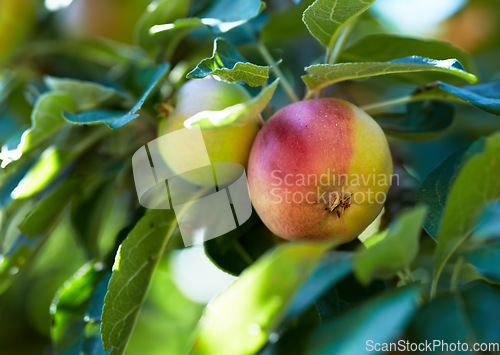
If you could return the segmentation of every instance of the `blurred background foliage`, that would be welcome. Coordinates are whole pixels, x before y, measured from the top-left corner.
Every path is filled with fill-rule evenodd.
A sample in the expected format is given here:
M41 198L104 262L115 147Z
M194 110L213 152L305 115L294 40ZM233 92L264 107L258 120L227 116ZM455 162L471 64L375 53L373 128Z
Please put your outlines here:
M103 353L98 329L100 312L95 313L105 299L96 290L105 289L118 246L145 212L137 205L129 158L140 147L156 137L157 122L186 76L202 59L212 56L214 38L221 37L234 45L250 63L268 65L254 42L262 43L276 60L283 58L279 66L299 97L306 93L300 77L306 66L324 61L324 47L311 37L302 20L302 13L313 1L266 0L266 9L243 26L217 33L205 26L185 24L174 31L148 36L149 28L204 12L218 4L215 0L167 1L117 0L0 0L0 142L3 162L0 177L0 352L6 354ZM238 230L206 243L204 248L183 249L179 233L175 230L154 274L126 352L130 354L187 354L196 326L207 303L268 250L281 242L254 216ZM393 59L384 49L384 35L419 37L447 41L460 50L456 52L462 64L484 82L500 79L499 61L500 53L500 7L495 0L400 1L379 0L359 18L339 61L383 61ZM468 148L477 139L500 129L498 117L469 105L456 107L454 124L438 138L418 142L389 138L397 172L403 181L391 191L381 226L386 226L403 208L415 205L418 185L451 154ZM299 353L306 345L306 334L321 321L333 320L342 310L382 293L388 284L394 286L398 280L373 281L366 287L350 274L315 301L319 314L307 310L279 328L282 341L265 345L262 354ZM35 139L18 160L15 148L39 111L40 121L49 120L63 111L72 112L103 107L125 113L142 97L147 99L139 112L141 117L113 131L103 126L60 124L55 131ZM414 81L389 76L340 83L325 89L325 96L341 97L361 106L407 94L415 89ZM406 338L420 340L433 337L432 326L425 335L415 329L427 328L433 311L447 306L449 321L454 322L457 305L444 297L426 306L411 323ZM69 86L68 91L82 102L72 103L51 93L47 77L81 79L101 86L90 90ZM482 309L499 309L498 302L484 286L464 291L463 298L472 305L484 302ZM280 85L262 116L267 117L291 101ZM434 242L429 238L422 240L419 264L431 264ZM356 319L346 316L341 325L330 324L332 331L356 326ZM314 351L324 351L322 333L314 333ZM423 282L433 277L423 269L414 271ZM158 71L158 63L170 62L169 73ZM148 84L156 84L155 77L167 79L148 93ZM355 44L370 35L376 48L369 48L370 38L362 45ZM468 279L479 279L477 270L470 267ZM403 303L410 297L403 292L394 296ZM477 312L485 317L475 323L500 318ZM356 243L341 248L347 253L358 247ZM472 252L469 260L485 260ZM71 295L73 283L81 298ZM383 296L372 302L385 305ZM93 90L101 90L98 98L92 96ZM449 332L450 342L458 333ZM260 90L248 88L254 96ZM438 52L428 49L430 57ZM407 44L408 56L413 48Z

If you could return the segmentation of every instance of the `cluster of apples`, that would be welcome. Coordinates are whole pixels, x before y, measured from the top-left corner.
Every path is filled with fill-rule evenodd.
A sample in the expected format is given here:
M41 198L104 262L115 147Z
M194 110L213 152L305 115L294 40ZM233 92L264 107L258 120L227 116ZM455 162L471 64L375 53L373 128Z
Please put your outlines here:
M385 195L389 189L392 172L392 161L387 140L380 126L366 113L352 104L342 100L330 98L320 98L293 103L279 110L261 127L257 120L234 126L211 127L201 130L211 162L234 162L247 166L249 188L253 206L263 222L277 236L290 240L301 239L321 239L334 238L341 243L353 240L375 219L382 209ZM159 125L159 136L184 127L185 120L197 113L205 110L216 111L246 101L251 97L241 85L208 78L187 81L177 93L176 108ZM173 170L182 162L177 161L175 154L169 154L164 157Z
M347 102L337 99L326 98L301 101L287 106L278 111L261 127L257 120L238 125L208 128L201 131L211 162L235 162L247 167L250 193L254 208L266 226L275 234L286 239L316 239L335 238L340 242L347 242L355 238L372 222L382 209L385 195L389 189L392 172L392 160L385 135L376 122L362 110ZM62 28L71 36L96 36L123 42L132 42L132 25L148 4L145 0L76 0L64 11L61 22ZM184 127L185 120L202 111L217 111L249 100L251 96L241 85L210 79L190 80L178 91L175 110L159 124L159 136ZM26 36L34 22L39 4L37 0L0 0L0 62L9 56ZM174 154L166 154L165 158L174 171L184 163ZM26 21L10 21L19 17ZM110 22L108 13L115 14ZM195 181L202 185L205 181Z

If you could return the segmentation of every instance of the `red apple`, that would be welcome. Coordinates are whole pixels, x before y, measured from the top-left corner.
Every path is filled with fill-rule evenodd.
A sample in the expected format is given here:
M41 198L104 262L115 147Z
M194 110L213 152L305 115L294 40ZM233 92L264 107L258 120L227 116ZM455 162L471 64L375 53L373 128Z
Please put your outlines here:
M350 103L338 99L325 98L303 101L286 106L273 115L260 131L253 144L248 164L248 181L253 204L261 219L272 232L285 239L318 239L335 238L340 242L347 242L357 237L376 217L381 211L392 178L392 161L386 137L377 123L363 111Z

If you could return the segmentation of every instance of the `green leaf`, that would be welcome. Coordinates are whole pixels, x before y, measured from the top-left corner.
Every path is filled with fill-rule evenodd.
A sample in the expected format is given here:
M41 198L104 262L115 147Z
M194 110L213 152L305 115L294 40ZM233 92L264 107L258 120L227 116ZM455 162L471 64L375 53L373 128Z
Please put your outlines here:
M433 101L424 101L420 102L415 102L407 104L407 112L399 113L387 113L373 116L386 134L399 138L409 140L427 140L435 138L445 133L448 128L450 128L454 120L454 110L453 106L445 102Z
M362 283L367 284L374 278L388 278L393 276L399 271L405 268L409 268L412 262L417 255L419 247L419 239L426 212L426 207L418 207L413 210L403 213L390 227L387 236L382 240L369 248L359 251L356 255L354 261L354 272L356 276Z
M164 33L169 37L159 37L163 41L177 37L181 37L193 29L204 25L209 26L215 33L225 33L259 15L265 7L265 4L259 0L221 0L213 3L213 5L196 17L178 19L173 22L154 26L150 29L150 34L157 35Z
M202 21L198 18L184 18L182 19L178 19L170 23L152 26L149 31L150 35L157 41L161 43L169 43L172 41L178 41L188 34L191 31L195 29L204 25Z
M190 127L194 124L198 124L203 129L208 129L218 127L244 124L250 120L255 119L271 100L279 82L277 78L273 83L263 89L259 95L244 103L237 104L220 111L202 111L187 119L184 123L186 127Z
M72 204L71 209L71 217L74 228L95 258L100 259L104 259L112 249L117 235L128 223L129 210L131 206L131 197L129 191L123 191L118 185L120 180L114 175L104 181L97 179L86 182L79 190L78 196Z
M302 77L309 89L316 91L324 87L338 82L377 76L383 75L409 73L429 72L447 74L459 78L467 82L473 83L477 81L476 75L466 72L460 62L455 59L437 60L416 56L412 56L393 60L386 62L367 62L353 63L323 64L308 66L305 70L311 75L306 75Z
M453 154L443 162L425 178L417 193L417 203L428 205L428 214L424 224L424 228L431 237L436 241L443 213L445 209L446 200L453 181L456 177L457 173L466 162L474 155L480 153L484 150L485 140L486 139L482 138L475 142L466 150L462 150Z
M29 237L40 235L45 233L53 227L66 207L73 197L82 181L78 179L69 179L59 184L48 196L38 203L30 213L26 217L19 227L20 230Z
M166 257L164 256L154 274L145 303L126 349L126 354L135 354L178 355L189 354L193 334L200 319L206 305L195 302L185 296L178 288L178 283L174 282L175 276L173 271L171 253L168 253Z
M161 44L156 37L152 36L150 30L153 26L166 23L170 23L180 18L186 17L188 15L191 1L181 0L158 0L160 1L155 1L150 4L137 23L134 34L135 42L140 46L146 49L151 49L153 46Z
M210 8L199 15L203 23L211 27L213 31L221 33L222 32L226 32L246 22L255 17L265 9L265 3L258 0L218 0Z
M332 252L326 255L311 275L296 293L287 309L287 318L289 319L302 313L330 288L336 283L346 277L352 270L352 254L344 252Z
M20 199L29 197L43 190L64 168L103 137L108 132L100 129L88 133L80 141L69 148L65 147L50 146L42 153L40 157L28 171L11 194L13 198Z
M269 48L280 47L291 42L295 42L300 39L308 38L308 29L303 25L302 18L302 14L308 6L311 1L303 1L297 6L291 6L278 12L269 12L267 21L260 33L260 37L263 43Z
M58 291L51 305L50 311L53 319L51 331L51 336L57 352L62 352L75 345L81 347L80 341L83 340L83 336L85 328L84 316L89 304L90 299L98 283L106 272L99 266L90 261L83 266L68 280L64 284Z
M142 95L133 107L129 111L121 112L105 110L89 111L78 114L72 114L68 112L64 112L63 115L64 119L71 123L80 125L105 124L112 129L116 129L130 122L139 116L138 112L142 107L147 98L158 88L159 84L165 76L169 68L169 63L163 63L158 68L153 75L145 89Z
M33 55L36 60L40 57L53 56L66 56L68 62L73 62L75 59L82 60L88 63L94 63L109 68L119 68L123 70L130 67L131 64L136 65L150 64L150 60L144 56L144 52L140 48L124 44L119 42L92 38L73 38L65 40L60 38L44 40L40 38L30 43L30 55Z
M438 243L435 254L434 265L436 269L435 284L446 262L457 249L469 236L474 230L479 211L489 202L500 198L500 164L499 160L500 154L500 133L496 133L488 138L485 143L484 151L471 157L465 164L458 174L449 193L439 232Z
M475 242L487 242L500 239L500 201L497 200L487 206L483 211L481 217L478 222L474 234L471 239Z
M450 344L458 342L472 344L476 342L481 343L498 343L498 336L500 328L500 292L490 286L483 283L476 283L463 290L459 289L452 294L439 295L421 308L410 325L407 332L408 340L415 343L439 341ZM437 347L436 351L441 353L441 347Z
M474 266L477 271L488 279L496 282L500 282L500 269L498 261L500 257L500 242L496 242L482 246L466 252L464 254L465 259Z
M483 84L460 87L455 86L438 81L428 85L419 89L412 95L411 100L418 100L428 99L439 100L448 100L466 104L470 104L478 108L496 115L500 115L500 81L497 81Z
M187 74L187 79L200 79L210 75L214 75L225 81L234 82L243 81L249 85L254 87L263 85L269 77L269 67L256 65L248 62L244 59L230 43L221 38L217 38L214 42L213 56L201 61L194 70Z
M82 355L105 355L104 348L100 332L101 318L104 303L108 285L111 277L111 272L108 272L99 282L95 290L90 298L90 302L84 317L84 321L86 322L85 333L85 338L83 339L82 350Z
M387 291L388 288L384 281L379 280L375 280L367 286L361 284L351 272L345 279L338 282L319 298L316 302L316 307L323 323L325 323L336 318L348 309L351 309Z
M44 79L45 84L49 87L50 90L64 93L72 97L76 105L76 110L79 111L93 109L102 105L112 103L124 98L122 94L112 88L101 85L96 83L66 78L59 78L47 76Z
M59 128L65 124L62 114L63 111L74 111L76 108L75 102L73 101L72 97L64 93L52 92L44 94L38 99L32 112L32 124L31 128L24 132L23 137L17 149L21 149L22 154L33 148L58 131Z
M303 14L303 21L311 34L315 37L325 46L331 49L334 45L342 30L352 19L368 9L375 0L316 0L312 5L307 8Z
M417 291L413 288L404 288L392 292L388 292L348 312L319 328L311 335L307 354L337 354L342 355L361 354L366 352L370 344L391 342L396 340L417 309Z
M243 272L238 279L221 294L216 297L207 307L197 335L192 354L216 354L225 355L252 354L258 351L265 343L269 335L276 329L283 317L287 306L302 283L307 279L332 243L290 243L279 246L273 251L268 253Z
M170 211L158 210L151 210L139 221L121 245L116 257L112 277L108 286L108 292L106 296L102 316L101 333L105 350L113 349L110 354L122 354L124 350L144 300L153 273L165 248L177 225L174 213Z
M344 50L340 57L342 61L353 62L378 62L389 61L395 58L401 58L414 55L441 60L452 58L456 58L469 72L473 66L470 61L470 57L468 54L446 42L429 39L419 38L404 37L391 34L376 34L363 37L358 41Z

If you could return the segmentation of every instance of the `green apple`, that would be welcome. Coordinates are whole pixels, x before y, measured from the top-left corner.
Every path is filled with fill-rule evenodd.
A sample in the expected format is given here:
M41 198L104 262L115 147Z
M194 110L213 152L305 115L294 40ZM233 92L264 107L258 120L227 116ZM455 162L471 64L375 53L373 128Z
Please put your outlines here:
M202 111L219 111L231 106L248 101L252 97L240 84L221 81L211 78L191 80L184 84L177 93L176 106L168 118L162 120L159 125L159 136L185 128L184 122L189 118ZM234 162L246 167L252 143L260 127L258 122L256 118L241 125L216 127L207 127L201 131L208 155L211 163L220 162ZM165 150L163 154L166 161L174 172L184 171L188 159L190 164L201 166L205 165L203 155L193 151L188 158L182 157L173 150ZM210 184L214 179L204 175L190 178L191 182L201 185ZM232 177L219 177L218 184L224 184L229 183ZM185 147L180 147L177 149L190 149L188 142Z

